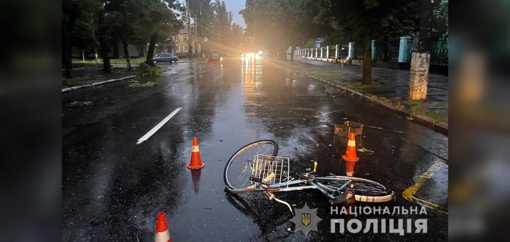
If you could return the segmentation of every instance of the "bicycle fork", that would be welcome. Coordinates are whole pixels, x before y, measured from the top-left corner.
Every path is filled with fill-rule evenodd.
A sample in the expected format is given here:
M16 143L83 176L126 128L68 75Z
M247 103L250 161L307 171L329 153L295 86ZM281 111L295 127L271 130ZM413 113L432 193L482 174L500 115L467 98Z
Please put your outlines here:
M288 207L292 215L294 216L294 212L290 204L286 202L275 197L275 196L270 190L269 192L268 186L266 183L272 180L275 176L275 175L276 174L272 173L265 178L261 180L256 179L252 178L253 181L257 181L258 180L257 186L260 188L262 188L267 196L268 196L269 200L275 200L275 201L285 205Z
M275 200L275 201L285 205L288 207L292 215L294 216L294 212L290 204L286 202L275 197L273 193L267 190L265 190L266 196L267 194L270 200Z

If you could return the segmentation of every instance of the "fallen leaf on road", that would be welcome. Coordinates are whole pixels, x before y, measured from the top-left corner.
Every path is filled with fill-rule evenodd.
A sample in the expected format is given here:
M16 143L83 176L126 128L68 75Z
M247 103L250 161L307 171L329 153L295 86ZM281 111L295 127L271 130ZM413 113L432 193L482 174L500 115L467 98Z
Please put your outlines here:
M374 153L374 151L366 149L364 147L356 150L358 150L358 152L362 153L367 152L372 153L370 154Z

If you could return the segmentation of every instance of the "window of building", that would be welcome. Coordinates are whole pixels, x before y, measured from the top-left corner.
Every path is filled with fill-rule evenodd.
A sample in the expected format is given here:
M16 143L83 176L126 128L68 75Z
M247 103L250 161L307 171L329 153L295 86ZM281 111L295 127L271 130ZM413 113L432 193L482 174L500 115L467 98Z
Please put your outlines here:
M188 46L183 46L183 51L186 52L188 51Z
M180 46L176 46L176 52L180 52Z
M183 36L183 40L184 42L188 41L188 37L187 36Z

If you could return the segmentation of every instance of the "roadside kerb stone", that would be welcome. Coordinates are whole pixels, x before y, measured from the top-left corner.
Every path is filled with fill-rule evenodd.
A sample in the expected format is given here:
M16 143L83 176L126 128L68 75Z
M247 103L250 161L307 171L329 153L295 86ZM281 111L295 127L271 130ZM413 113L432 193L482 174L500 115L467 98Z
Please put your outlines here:
M88 84L77 86L65 88L62 89L62 93L68 92L84 88L88 88L92 87L109 83L116 82L128 79L134 78L136 76L134 75L130 76L103 81L92 83L93 84Z
M448 133L448 123L442 122L437 122L434 124L434 128L435 127L440 130L446 133Z

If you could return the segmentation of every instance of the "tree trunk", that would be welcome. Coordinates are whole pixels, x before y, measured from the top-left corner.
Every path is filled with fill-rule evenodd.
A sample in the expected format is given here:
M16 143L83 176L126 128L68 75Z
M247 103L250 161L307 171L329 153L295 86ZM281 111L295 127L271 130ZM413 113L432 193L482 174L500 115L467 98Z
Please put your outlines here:
M145 63L151 66L155 66L153 59L155 46L156 43L158 38L158 34L156 31L151 37L149 46Z
M188 44L188 51L187 56L190 60L192 57L192 45L191 44ZM188 38L188 43L189 43L189 39Z
M421 4L420 9L421 10L420 17L420 28L418 46L416 51L413 51L411 61L410 79L409 88L409 98L412 100L425 100L427 95L427 88L430 59L430 40L432 21L432 4L430 0L421 0L420 3Z
M102 10L98 12L98 19L99 29L98 33L99 37L100 49L101 56L103 59L103 68L102 72L106 74L111 73L111 67L109 53L109 42L107 39L107 28L108 27L104 26L105 22L104 17L104 13Z
M123 47L124 54L126 61L128 70L132 70L131 64L130 61L130 56L128 47L128 43L123 36L120 36L120 39L122 43Z
M291 46L290 61L291 65L294 61L294 46Z
M65 75L68 79L72 78L72 48L73 46L71 34L74 27L76 23L76 19L81 16L81 10L80 5L75 2L73 3L68 2L64 5L65 7L65 12L68 13L68 19L63 24L63 30L64 30L62 38L63 44L62 54L64 69L65 67Z
M363 63L362 84L367 85L371 85L371 73L372 69L371 56L371 40L370 35L366 34L364 37L364 46Z
M113 56L112 58L116 59L120 58L119 53L118 38L119 38L115 33L112 37L112 41L111 45L113 46Z
M389 60L389 55L388 50L389 40L388 36L385 36L384 39L383 43L381 47L382 47L383 56L383 60L384 62L388 62Z
M71 45L70 34L68 33L64 33L63 50L63 62L65 70L65 76L67 79L71 79L72 77L72 57L71 59L72 49Z
M430 60L430 54L428 53L413 52L411 60L410 80L409 87L409 98L412 100L422 100L426 99L427 93L427 88L428 76Z

